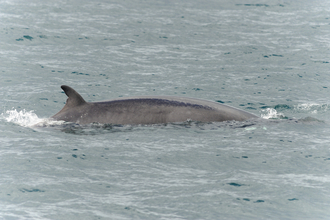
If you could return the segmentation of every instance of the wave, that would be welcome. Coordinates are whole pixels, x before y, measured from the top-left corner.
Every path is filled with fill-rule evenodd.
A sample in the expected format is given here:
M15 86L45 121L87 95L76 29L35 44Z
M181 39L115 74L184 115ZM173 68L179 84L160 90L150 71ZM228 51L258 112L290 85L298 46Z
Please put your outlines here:
M303 104L297 104L299 105L295 106L295 110L301 112L306 112L314 114L326 112L329 110L329 104L321 104L309 103L305 103Z
M301 114L305 115L309 115L314 114L312 115L325 113L330 110L329 104L304 103L302 104L292 105L282 104L278 104L274 106L265 106L260 110L262 111L261 118L268 119L288 119L288 117L284 114L290 115L290 117L295 116L301 116Z

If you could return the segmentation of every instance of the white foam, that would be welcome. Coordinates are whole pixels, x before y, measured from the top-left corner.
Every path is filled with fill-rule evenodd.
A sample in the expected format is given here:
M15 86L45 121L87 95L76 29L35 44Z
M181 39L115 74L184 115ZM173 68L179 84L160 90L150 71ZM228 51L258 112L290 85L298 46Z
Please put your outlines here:
M4 113L1 114L1 117L8 122L17 124L24 127L42 126L43 127L49 125L54 125L61 124L64 122L56 121L52 120L48 118L40 118L35 114L33 110L29 111L27 111L24 109L20 111L18 111L15 109L11 110L8 110Z
M297 110L300 111L305 111L309 112L313 114L317 114L319 112L325 112L327 111L329 106L327 105L329 104L322 104L308 103L304 103L302 104L298 104L296 107Z

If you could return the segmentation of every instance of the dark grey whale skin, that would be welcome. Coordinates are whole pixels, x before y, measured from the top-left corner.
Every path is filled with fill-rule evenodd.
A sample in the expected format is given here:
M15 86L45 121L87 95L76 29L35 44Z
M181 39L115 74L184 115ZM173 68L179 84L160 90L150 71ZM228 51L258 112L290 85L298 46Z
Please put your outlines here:
M68 98L64 107L58 113L51 117L52 119L81 124L87 124L96 122L103 124L129 124L133 125L140 124L156 124L176 122L183 122L189 120L203 122L239 121L243 121L254 118L258 118L256 115L225 105L215 102L191 98L166 96L151 96L131 97L123 98L100 102L86 102L75 90L68 86L64 85L61 86Z

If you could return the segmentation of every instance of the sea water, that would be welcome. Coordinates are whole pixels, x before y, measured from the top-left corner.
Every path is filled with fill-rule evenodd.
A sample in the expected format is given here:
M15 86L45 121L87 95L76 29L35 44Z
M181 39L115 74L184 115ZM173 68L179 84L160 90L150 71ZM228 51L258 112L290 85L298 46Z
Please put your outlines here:
M330 3L326 1L248 1L171 1L113 1L99 0L93 1L75 0L69 1L12 0L0 2L0 106L0 219L330 219L330 126L329 95ZM86 126L49 120L64 106L66 96L59 87L64 84L74 87L87 101L100 101L121 97L143 95L170 95L199 98L222 103L248 111L262 117L259 121L206 123L188 122L145 126L91 124Z

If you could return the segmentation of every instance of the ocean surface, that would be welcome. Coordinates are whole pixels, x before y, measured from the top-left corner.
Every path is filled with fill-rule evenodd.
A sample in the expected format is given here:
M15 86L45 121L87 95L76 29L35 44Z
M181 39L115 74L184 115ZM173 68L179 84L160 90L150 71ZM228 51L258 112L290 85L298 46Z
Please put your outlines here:
M330 0L277 0L273 1L257 0L244 1L232 0L158 0L114 1L100 0L91 1L81 0L0 0L0 219L10 220L23 219L267 219L330 219ZM122 97L144 95L171 95L204 99L222 103L253 113L261 117L260 121L211 123L189 122L155 125L126 126L94 124L84 126L48 120L63 107L67 97L61 89L60 85L68 85L74 88L88 101L101 101Z

